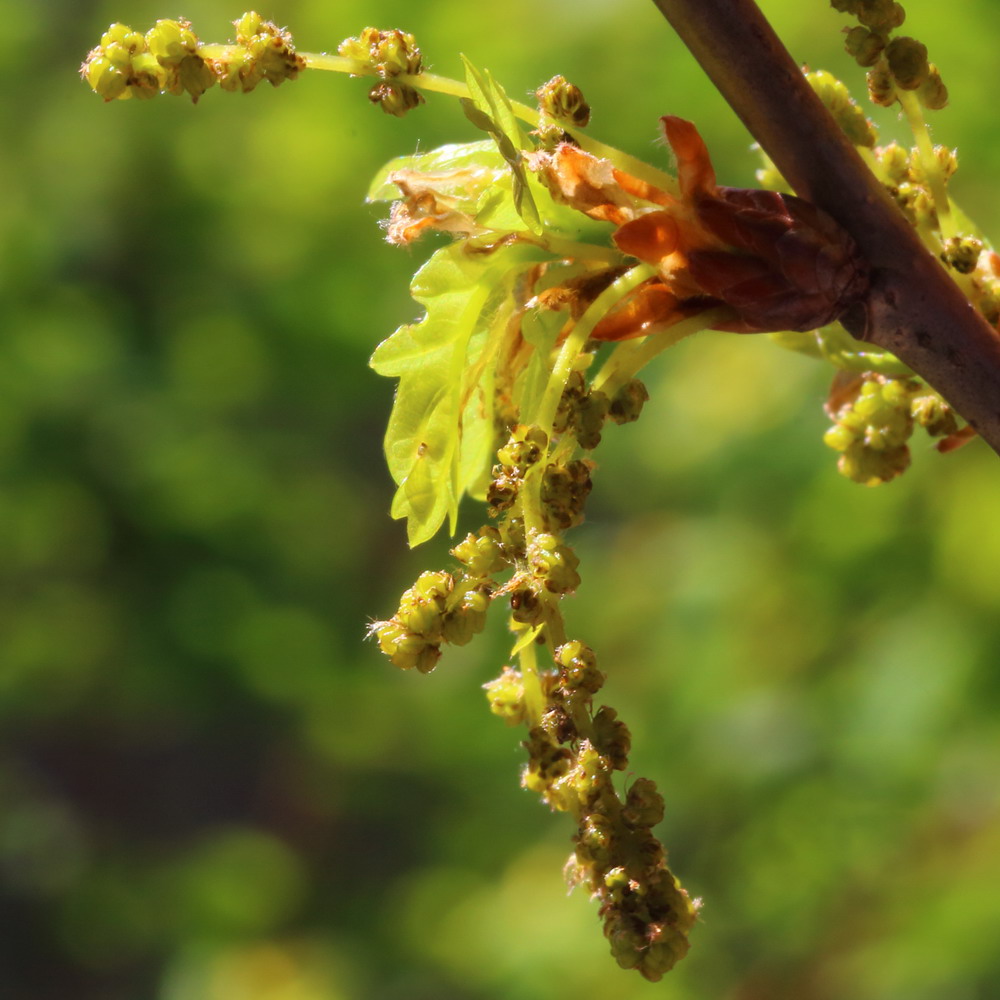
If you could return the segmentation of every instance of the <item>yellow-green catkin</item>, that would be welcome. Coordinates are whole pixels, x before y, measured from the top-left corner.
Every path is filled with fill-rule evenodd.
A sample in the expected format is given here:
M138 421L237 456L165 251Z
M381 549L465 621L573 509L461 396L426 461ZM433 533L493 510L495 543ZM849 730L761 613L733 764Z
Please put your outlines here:
M562 75L557 75L535 90L540 112L557 122L567 124L576 128L586 127L590 121L591 109L578 86L568 82Z
M305 66L305 60L296 53L290 33L250 10L235 22L236 44L203 46L187 20L160 20L144 35L123 24L112 24L81 66L81 75L96 93L107 101L131 98L147 99L165 93L177 96L187 94L195 102L217 82L224 90L250 92L263 80L277 86L285 80L294 79Z
M958 432L958 424L953 410L936 392L916 378L894 378L868 373L856 381L830 414L833 423L824 436L824 444L840 453L838 468L841 474L863 485L874 486L890 481L908 468L911 457L908 443L916 427L922 427L930 437L945 438Z
M376 75L379 79L369 91L369 99L380 106L385 113L401 117L423 102L423 97L416 89L397 77L417 75L423 71L422 56L413 35L397 30L383 30L367 27L358 36L345 39L338 48L338 55L356 62L361 73Z
M698 903L689 898L667 866L664 850L651 829L663 819L663 801L652 781L642 778L633 780L623 801L614 787L613 774L627 769L631 738L627 728L606 705L593 712L590 703L605 681L592 650L579 640L564 642L555 652L556 671L544 676L545 709L539 724L532 728L524 744L529 756L521 779L524 787L539 794L551 808L571 814L576 820L575 850L565 869L570 885L584 885L599 902L605 933L615 960L624 968L632 968L651 981L659 980L688 952L688 935L697 918ZM506 673L489 693L498 715L497 696L516 681Z
M938 110L946 105L948 98L947 89L936 66L928 61L926 45L914 38L892 34L905 22L904 6L894 0L831 0L831 6L836 10L853 15L859 24L845 32L845 48L858 64L868 70L869 94L874 103L889 106L897 100L899 90L915 92L921 105L929 110Z
M806 78L816 93L847 136L854 145L869 148L875 147L878 136L874 124L866 117L861 108L850 96L845 84L828 72L820 70L806 73Z

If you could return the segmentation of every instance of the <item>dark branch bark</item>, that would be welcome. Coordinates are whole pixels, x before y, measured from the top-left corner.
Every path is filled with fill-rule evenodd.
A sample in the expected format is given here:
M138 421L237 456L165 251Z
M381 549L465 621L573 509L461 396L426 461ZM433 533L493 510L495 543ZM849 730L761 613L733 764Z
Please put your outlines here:
M843 323L854 334L892 352L941 393L996 451L1000 454L1000 337L969 302L920 239L823 106L753 0L653 0L725 98L798 194L826 211L849 232L872 267L872 283L863 314L844 316Z

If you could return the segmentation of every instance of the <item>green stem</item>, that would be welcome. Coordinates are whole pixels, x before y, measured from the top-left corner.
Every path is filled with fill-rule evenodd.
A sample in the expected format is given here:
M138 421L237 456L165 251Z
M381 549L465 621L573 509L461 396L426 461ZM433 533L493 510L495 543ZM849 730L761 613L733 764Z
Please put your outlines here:
M580 131L559 123L561 128L584 150L596 156L610 160L620 169L676 197L679 191L676 179L666 172L659 170L631 155L599 141ZM392 79L421 91L438 93L458 98L472 98L468 88L463 82L435 74L423 72L417 74L399 74ZM308 68L345 73L358 76L376 76L370 65L336 55L301 52ZM511 101L511 108L516 117L535 128L541 123L538 110L518 101ZM201 46L202 54L217 57L232 46Z
M532 642L520 650L518 655L524 688L525 708L527 713L529 729L540 723L544 710L545 702L537 667L536 644ZM515 633L518 634L528 626L515 626Z
M524 236L525 242L530 242L542 247L557 256L571 260L598 261L612 265L621 265L626 259L626 255L612 247L603 247L592 244L574 241L549 234L538 236L525 232Z
M957 234L955 222L950 210L950 203L942 170L934 151L933 143L919 101L914 92L897 88L898 99L914 136L923 172L929 188L937 219L941 237L946 239Z
M571 332L564 342L554 365L536 417L532 422L550 434L561 395L577 358L596 325L612 306L644 281L656 274L655 270L647 265L640 264L632 268L602 291L576 322Z
M731 318L733 312L727 307L720 307L685 319L662 331L643 338L620 344L612 353L592 382L593 389L601 391L611 397L658 354L691 335L705 329L726 318Z

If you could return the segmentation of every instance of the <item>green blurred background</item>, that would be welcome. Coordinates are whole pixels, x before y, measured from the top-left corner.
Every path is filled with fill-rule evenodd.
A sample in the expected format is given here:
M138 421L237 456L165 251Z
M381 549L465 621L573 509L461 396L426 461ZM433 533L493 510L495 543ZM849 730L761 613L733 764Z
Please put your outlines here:
M406 284L425 251L389 249L363 196L369 176L390 156L474 137L455 104L441 97L400 122L367 105L363 83L319 72L272 91L103 105L74 75L81 58L113 19L145 30L157 16L189 16L203 39L224 41L241 9L210 0L166 7L154 0L0 0L8 55L1 66L0 267L0 998L18 1000L540 1000L598 997L706 1000L990 1000L1000 995L1000 524L1000 463L979 441L943 459L918 443L913 470L893 485L869 491L837 477L820 406L830 371L759 339L707 334L661 358L647 374L652 400L640 423L607 432L587 524L575 534L585 584L566 608L571 630L595 646L609 681L604 693L633 729L635 773L655 778L669 803L661 832L684 883L706 902L689 959L655 986L613 966L592 904L560 878L572 827L518 787L521 735L488 714L480 687L506 660L503 621L426 677L396 673L362 637L369 619L387 616L418 571L447 564L446 539L408 553L379 448L393 387L365 367L374 344L417 313ZM697 120L727 184L753 184L749 139L648 2L511 1L489 12L465 2L275 0L261 12L290 27L302 50L328 50L369 23L414 31L434 71L457 75L462 50L520 96L559 71L584 88L601 139L664 162L655 122L666 111ZM988 232L1000 233L995 49L1000 11L992 0L910 0L908 29L927 42L952 92L952 107L936 117L936 140L959 146L963 164L952 190ZM840 48L843 19L820 0L763 3L797 58L864 84ZM888 112L885 136L904 135Z

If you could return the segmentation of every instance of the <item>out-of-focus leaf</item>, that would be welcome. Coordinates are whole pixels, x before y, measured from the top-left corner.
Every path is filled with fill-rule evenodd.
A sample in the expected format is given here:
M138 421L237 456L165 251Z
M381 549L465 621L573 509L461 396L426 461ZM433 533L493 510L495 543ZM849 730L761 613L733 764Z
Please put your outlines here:
M772 341L787 349L829 362L844 371L858 373L870 371L891 377L906 377L913 374L912 370L891 353L874 347L851 336L838 322L816 330L805 332L785 331L769 335Z

